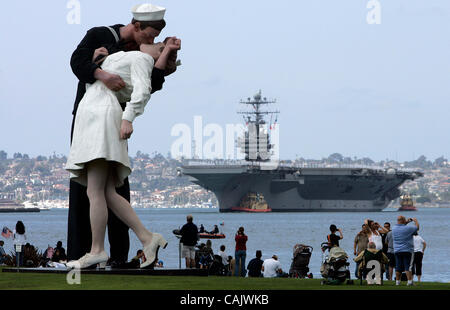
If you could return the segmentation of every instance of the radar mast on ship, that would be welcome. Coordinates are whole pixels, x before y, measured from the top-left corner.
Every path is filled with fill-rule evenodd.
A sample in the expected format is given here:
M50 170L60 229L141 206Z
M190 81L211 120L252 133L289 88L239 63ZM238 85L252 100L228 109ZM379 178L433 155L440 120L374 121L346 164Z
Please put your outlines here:
M239 111L238 114L242 114L247 127L244 136L238 139L238 145L243 153L245 153L245 161L262 162L269 161L271 156L271 150L274 146L270 142L270 136L267 129L268 126L270 131L276 127L279 111L273 111L263 110L261 106L276 103L276 100L269 100L265 97L262 97L261 90L253 96L253 99L249 97L246 101L242 100L239 102L253 109L250 111ZM270 115L270 119L269 123L266 122L265 117ZM275 118L274 122L271 121Z

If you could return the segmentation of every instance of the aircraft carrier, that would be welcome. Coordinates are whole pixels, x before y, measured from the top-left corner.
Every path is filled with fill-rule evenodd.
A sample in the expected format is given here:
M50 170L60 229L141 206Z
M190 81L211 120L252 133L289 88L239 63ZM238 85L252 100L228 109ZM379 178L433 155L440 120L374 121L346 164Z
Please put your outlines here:
M273 144L270 144L270 136L267 132L267 125L271 129L277 122L265 122L265 116L277 116L279 112L263 111L262 106L275 102L262 97L261 91L252 98L240 102L253 108L251 112L241 112L248 127L243 138L237 142L245 155L245 160L238 162L190 161L178 169L178 174L190 176L191 181L214 193L218 200L220 212L247 211L296 212L309 211L318 212L343 211L347 212L352 211L357 212L380 211L387 207L391 201L401 196L399 188L406 180L413 180L424 175L421 171L401 170L388 167L343 166L331 167L317 165L313 166L286 164L275 162L266 153L273 154Z

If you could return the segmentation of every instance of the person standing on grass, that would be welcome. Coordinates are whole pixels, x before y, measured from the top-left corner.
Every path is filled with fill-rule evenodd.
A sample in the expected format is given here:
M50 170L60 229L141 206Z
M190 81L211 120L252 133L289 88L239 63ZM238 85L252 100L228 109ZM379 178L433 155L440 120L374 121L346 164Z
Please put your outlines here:
M412 274L417 276L418 282L421 282L422 268L422 263L424 252L426 247L426 243L422 237L416 232L417 233L413 235L414 249L414 254L412 270Z
M376 249L378 250L382 250L383 248L383 243L382 236L381 234L385 233L385 235L388 231L388 230L381 226L379 223L369 219L365 219L365 223L370 229L368 236L369 238L369 242L374 242L376 245Z
M387 256L388 249L388 245L386 242L387 235L391 230L391 226L389 222L385 222L383 226L387 231L388 232L381 233L382 241L382 246L383 253ZM385 267L386 275L386 279L389 279L389 263L387 263Z
M186 219L187 223L182 227L180 231L181 235L180 243L182 243L182 257L184 257L186 262L186 268L195 268L196 265L195 260L195 246L199 239L197 226L193 222L193 215L188 215Z
M391 281L393 277L394 271L395 265L396 267L396 262L395 258L393 241L392 230L391 230L386 234L385 243L388 247L386 256L388 257L389 261L388 266L389 264L388 275L388 280Z
M245 235L244 231L244 227L239 227L239 228L235 236L236 247L235 248L235 259L236 263L234 275L236 276L240 276L245 277L246 273L245 265L246 253L246 243L248 239L247 235Z
M337 228L336 225L332 224L331 226L330 224L330 230L331 234L327 235L327 239L330 248L335 246L339 247L339 240L343 239L343 235L342 230ZM336 235L336 232L339 232L339 236Z
M405 272L408 280L407 285L412 287L413 283L413 278L412 273L410 267L412 263L413 259L414 245L413 239L413 235L419 230L419 224L416 218L411 218L407 220L405 217L400 215L397 219L397 224L393 227L392 231L393 239L394 251L396 262L396 285L400 285L401 281L401 276L402 272ZM408 226L407 224L411 222L415 222L415 226Z
M362 228L362 230L355 236L354 243L354 255L357 256L362 252L367 249L369 241L368 237L369 229L367 225L363 223ZM360 262L356 262L355 275L356 278L359 278L358 271Z
M24 245L26 242L25 227L22 221L18 221L16 224L15 230L13 232L13 240L14 248L16 256L16 266L19 267L23 265L24 249ZM21 250L17 251L19 247L20 249Z

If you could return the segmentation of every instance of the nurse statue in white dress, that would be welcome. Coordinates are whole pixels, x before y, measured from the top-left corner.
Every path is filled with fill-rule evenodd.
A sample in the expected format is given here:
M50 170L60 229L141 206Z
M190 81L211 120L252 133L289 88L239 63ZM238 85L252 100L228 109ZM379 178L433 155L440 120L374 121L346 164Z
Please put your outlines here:
M67 263L68 268L86 268L97 263L103 268L106 264L108 256L104 249L104 243L108 212L107 207L121 220L133 230L142 243L146 261L141 265L141 269L154 263L159 247L166 248L167 242L160 234L150 232L145 228L128 201L118 194L115 188L121 186L125 178L129 176L131 171L127 147L127 140L131 135L133 131L132 123L136 117L142 114L151 94L151 75L154 64L161 68L165 68L171 51L180 49L181 40L171 37L160 43L140 46L140 51L120 52L108 56L102 65L103 70L120 76L127 85L119 91L115 92L106 87L100 80L88 86L84 96L79 105L75 121L74 132L69 157L65 168L70 172L70 177L75 181L87 187L87 192L90 203L90 218L92 234L92 242L91 251L78 260ZM127 102L125 110L121 109L119 102Z

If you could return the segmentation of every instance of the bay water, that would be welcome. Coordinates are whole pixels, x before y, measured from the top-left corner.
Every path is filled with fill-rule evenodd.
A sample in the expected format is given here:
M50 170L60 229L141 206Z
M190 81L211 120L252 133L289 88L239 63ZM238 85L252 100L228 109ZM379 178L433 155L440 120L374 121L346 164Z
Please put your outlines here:
M399 212L395 209L387 209L381 212L360 213L349 212L261 213L219 213L217 208L200 209L162 208L134 209L148 230L163 234L169 243L165 250L160 250L159 258L163 260L165 268L180 268L179 249L179 240L172 231L184 225L188 214L192 214L196 225L203 224L206 230L212 230L214 225L218 225L220 231L226 235L225 239L212 240L213 249L216 254L222 244L226 246L225 253L234 257L235 242L234 237L238 227L243 226L248 237L246 265L255 255L256 250L262 250L263 259L269 258L274 254L278 255L284 272L288 272L293 256L293 248L295 244L300 243L312 246L313 252L309 267L315 278L320 278L320 269L322 258L321 243L326 241L330 224L334 224L343 231L344 239L339 243L349 256L351 274L354 279L353 244L354 237L367 217L380 223L389 222L394 225L399 214L409 217L416 217L420 225L419 233L427 244L423 260L423 270L422 281L450 282L450 208L424 208L414 212ZM23 221L26 227L27 241L44 251L48 245L55 246L60 239L66 249L68 209L52 209L38 213L0 213L0 226L14 229L17 220ZM130 229L130 245L129 260L143 247ZM8 254L13 250L12 240L0 237L5 243L4 248ZM109 252L109 244L106 240L106 251ZM180 267L185 268L184 259ZM206 238L199 241L206 243Z

